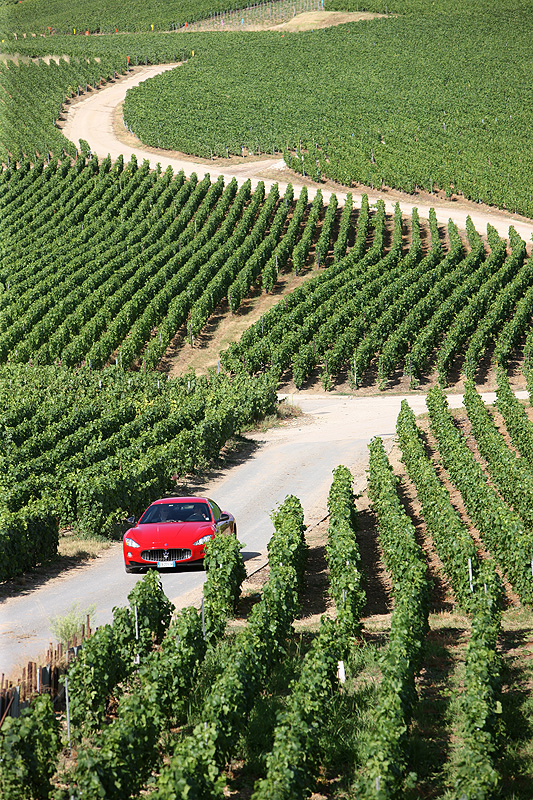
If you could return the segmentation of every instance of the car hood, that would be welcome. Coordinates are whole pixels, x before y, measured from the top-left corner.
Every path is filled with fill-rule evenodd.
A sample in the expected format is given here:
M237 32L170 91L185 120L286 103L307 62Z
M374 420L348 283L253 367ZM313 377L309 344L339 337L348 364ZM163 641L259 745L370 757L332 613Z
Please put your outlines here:
M134 539L143 548L173 546L190 547L196 540L209 533L213 533L213 524L206 522L181 522L179 523L154 523L137 526L128 530L125 535Z

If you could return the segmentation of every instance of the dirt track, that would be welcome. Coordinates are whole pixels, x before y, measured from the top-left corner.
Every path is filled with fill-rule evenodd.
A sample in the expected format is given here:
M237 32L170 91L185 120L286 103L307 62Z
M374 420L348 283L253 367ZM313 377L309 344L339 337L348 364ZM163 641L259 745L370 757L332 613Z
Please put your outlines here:
M255 160L251 158L207 161L144 146L122 127L120 109L128 89L154 76L178 67L177 63L138 68L129 75L108 86L90 93L69 108L63 133L78 146L80 138L87 141L94 153L103 158L110 154L114 160L122 153L127 161L134 153L138 160L148 159L154 169L159 162L164 171L169 164L175 171L183 170L188 177L193 171L200 177L208 172L214 180L221 174L228 179L235 177L243 181L250 178L253 186L263 179L267 188L277 181L282 191L289 181L296 189L306 183L311 199L317 188L321 188L326 202L334 190L341 204L344 200L347 189L330 183L325 186L302 178L287 170L281 158ZM439 222L447 224L449 218L461 229L465 228L466 216L470 215L478 231L484 235L488 223L494 226L502 237L507 237L509 226L513 225L521 237L530 244L533 233L533 222L522 217L462 200L443 200L422 194L414 200L403 193L391 191L379 193L362 186L350 189L356 205L363 193L367 193L372 204L381 198L385 201L387 211L392 213L397 200L404 214L410 216L415 205L421 217L428 218L430 207L434 208Z

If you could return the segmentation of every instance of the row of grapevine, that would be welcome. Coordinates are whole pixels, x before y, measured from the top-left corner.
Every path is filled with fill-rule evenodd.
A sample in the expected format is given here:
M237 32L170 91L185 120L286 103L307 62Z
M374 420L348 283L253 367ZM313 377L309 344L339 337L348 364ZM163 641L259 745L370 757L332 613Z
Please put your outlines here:
M361 558L356 538L357 521L352 484L354 479L346 466L338 466L333 473L333 479L328 495L328 512L329 516L327 554L329 571L330 593L335 602L338 619L353 636L357 633L364 604L366 600L361 569Z
M498 430L490 413L472 381L465 381L464 403L478 450L485 461L492 481L508 504L520 515L528 529L533 529L533 513L532 509L533 493L533 473L528 461L509 449L502 435Z
M446 255L447 262L452 269L433 285L426 294L416 301L386 341L378 360L378 374L380 383L383 387L386 381L398 366L401 360L406 354L416 336L454 288L456 281L469 273L470 265L468 258L457 263L463 252L463 247L457 228L450 219L448 226L448 234L450 241L450 252ZM435 237L435 228L433 223L433 234ZM467 224L468 229L470 221L468 217Z
M506 429L514 446L532 469L533 467L533 427L527 415L526 408L517 398L511 388L508 376L501 368L498 372L497 399L496 403L498 410L504 418Z
M450 580L455 596L463 608L468 611L471 607L473 588L478 586L479 561L473 539L452 504L448 493L439 480L432 463L426 454L423 440L416 424L414 412L404 399L397 421L396 429L402 453L402 458L410 479L416 487L417 495L422 505L422 513L431 534L432 540L446 575Z
M394 585L394 608L392 613L390 639L383 665L383 684L377 712L379 722L375 738L367 743L366 766L358 784L358 796L365 798L400 797L407 766L407 747L408 731L414 705L417 699L415 677L421 666L425 637L428 629L429 593L425 559L417 542L413 525L400 502L396 486L397 480L392 471L381 440L377 438L370 443L369 494L378 523L379 537L385 564L391 575Z
M113 613L113 622L99 627L83 645L78 656L69 669L68 678L72 735L75 741L79 741L101 729L104 725L108 699L113 694L120 695L122 683L136 670L136 660L143 662L151 654L154 644L162 642L169 628L172 614L172 605L163 592L157 571L150 570L142 581L138 582L128 596L129 606L114 608Z
M267 292L271 291L277 280L277 275L280 270L285 268L297 242L300 229L303 222L308 199L307 187L303 186L293 211L292 217L287 227L286 233L282 240L277 243L267 262L263 266L261 274L261 279L262 285Z
M208 576L203 588L203 607L205 618L205 634L208 641L216 640L223 635L227 620L233 616L240 596L241 585L246 576L246 572L241 554L242 544L233 536L217 535L205 544L204 551L204 564Z
M530 603L533 597L533 582L532 571L533 547L532 535L518 514L507 506L495 489L489 484L487 477L455 425L447 407L445 396L440 389L434 388L428 393L426 401L430 416L431 426L437 440L438 448L451 479L461 493L468 513L482 535L483 543L499 565L506 573L509 580L523 602Z
M504 260L506 249L506 244L503 240L491 256L497 266L491 277L482 284L476 294L471 297L469 301L458 313L448 331L440 348L437 360L438 364L439 382L444 388L447 384L449 372L459 350L471 335L482 329L487 316L492 317L492 310L499 301L509 282L514 280L523 259L524 249L518 245L519 251L518 257L514 254ZM476 355L471 351L469 359L476 364L479 360L484 344L482 339L476 349Z
M191 338L197 336L221 301L225 297L231 284L255 249L264 237L273 211L279 199L278 186L271 191L256 220L257 211L264 197L264 183L260 182L254 194L254 199L248 207L233 236L228 240L227 247L228 255L223 251L219 257L223 266L217 270L213 277L201 270L197 277L198 282L203 284L203 292L192 306L188 323L188 333ZM188 289L193 292L193 287L191 282Z
M334 471L328 498L329 521L328 532L327 559L329 571L329 591L336 604L336 621L322 616L320 628L303 660L299 673L289 687L288 702L275 727L272 748L266 759L266 776L256 781L252 800L268 800L277 795L287 797L298 796L313 790L320 763L319 730L325 723L328 713L328 703L335 688L338 664L345 657L349 647L349 639L359 631L361 614L365 598L360 567L360 554L355 534L356 516L351 473L345 466L339 466Z
M254 251L240 270L230 286L227 295L231 310L233 314L239 307L242 301L249 293L252 286L262 274L263 285L272 287L274 279L273 275L266 282L266 273L263 271L281 237L289 212L292 207L294 192L292 184L289 184L282 200L269 227L269 233L256 247Z
M363 340L354 347L353 355L354 375L354 384L357 385L357 380L368 368L373 358L387 340L390 334L413 305L430 290L435 281L439 281L456 263L460 255L453 249L444 259L435 214L430 212L431 250L425 258L419 260L418 255L410 260L410 271L402 274L394 285L396 298L394 303L386 305L380 304L370 318L367 333ZM402 261L402 267L407 267L406 263Z
M466 299L483 284L490 272L491 262L485 263L485 253L483 243L470 218L467 218L467 233L471 249L465 259L466 275L463 280L437 308L422 330L416 333L406 360L406 372L411 375L414 381L421 378L423 373L428 369L433 350L455 317L463 307Z
M494 562L486 558L482 563L480 571L480 584L476 591L473 608L470 639L467 648L465 664L464 688L460 701L458 740L455 745L453 756L453 780L454 798L466 797L489 798L495 796L500 786L499 755L501 748L501 726L502 698L501 656L498 650L498 640L501 630L502 589L500 580L494 568Z
M502 586L491 559L478 560L469 535L460 522L424 451L412 412L404 402L397 426L404 459L422 505L422 510L444 566L463 605L471 615L471 634L466 654L464 688L456 704L458 736L452 747L449 775L454 797L490 797L499 786L500 778L497 763L500 741L501 688L500 657L497 651L497 641L501 630ZM398 498L395 479L380 439L374 439L370 446L369 492L378 520L385 561L395 582L395 604L391 625L391 639L384 672L384 697L388 699L389 659L393 659L393 676L406 669L404 661L419 663L421 639L410 640L410 648L401 643L396 654L397 634L394 617L401 609L402 573L409 572L409 565L420 553L414 539L414 531ZM362 797L402 797L406 767L406 743L410 714L416 694L412 680L405 684L394 681L393 686L400 691L396 701L388 700L380 714L380 726L376 741L371 742L367 767L358 780L358 791ZM464 559L473 561L468 588L464 579L468 572ZM368 782L368 763L375 781ZM405 725L397 709L403 708ZM411 586L406 592L408 599L415 587ZM422 558L417 565L425 573ZM398 718L400 722L396 727L390 721ZM416 601L411 597L410 603L416 608Z
M464 373L467 378L474 378L478 364L489 343L495 341L499 344L499 335L509 317L530 286L533 276L533 266L529 260L523 265L526 255L526 246L524 241L517 235L512 226L509 230L512 252L509 261L514 261L518 266L518 270L513 278L497 296L488 313L477 327L474 334L471 338L465 356Z
M222 359L226 368L238 370L244 368L252 374L267 366L273 367L278 375L288 368L292 360L302 349L309 340L316 341L316 331L324 324L335 325L336 318L331 312L346 313L347 301L352 296L358 297L358 292L365 284L365 270L375 264L382 254L385 217L383 203L379 206L374 225L376 233L374 244L365 258L360 259L366 245L369 220L366 202L359 220L357 239L353 249L345 259L308 281L285 298L245 332L238 343L234 343L223 355Z
M397 428L403 459L422 505L422 512L445 571L461 604L471 615L471 633L466 652L464 686L457 705L457 722L458 737L452 749L450 775L455 797L490 797L498 789L500 778L497 767L501 705L500 657L497 651L497 641L501 630L502 586L493 561L489 559L480 559L468 530L462 523L424 450L422 439L413 413L404 400L397 424ZM472 407L474 400L469 396L466 407Z

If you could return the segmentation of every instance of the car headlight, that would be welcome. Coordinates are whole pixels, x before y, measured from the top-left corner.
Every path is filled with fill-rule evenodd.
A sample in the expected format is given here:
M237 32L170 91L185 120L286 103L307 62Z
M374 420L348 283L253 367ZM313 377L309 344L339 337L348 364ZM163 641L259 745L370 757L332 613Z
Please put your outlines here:
M202 537L193 543L193 546L197 546L202 545L209 541L212 537L212 536L213 535L209 534Z
M141 546L131 538L127 537L124 539L125 543L128 547L137 548Z

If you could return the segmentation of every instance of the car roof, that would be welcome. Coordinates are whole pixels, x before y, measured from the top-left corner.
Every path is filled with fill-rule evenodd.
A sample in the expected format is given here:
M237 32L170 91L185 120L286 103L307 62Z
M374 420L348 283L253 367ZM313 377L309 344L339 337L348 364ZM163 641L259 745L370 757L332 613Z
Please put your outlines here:
M155 501L151 504L166 504L180 502L207 502L207 497L187 496L184 497L174 497L162 498Z

